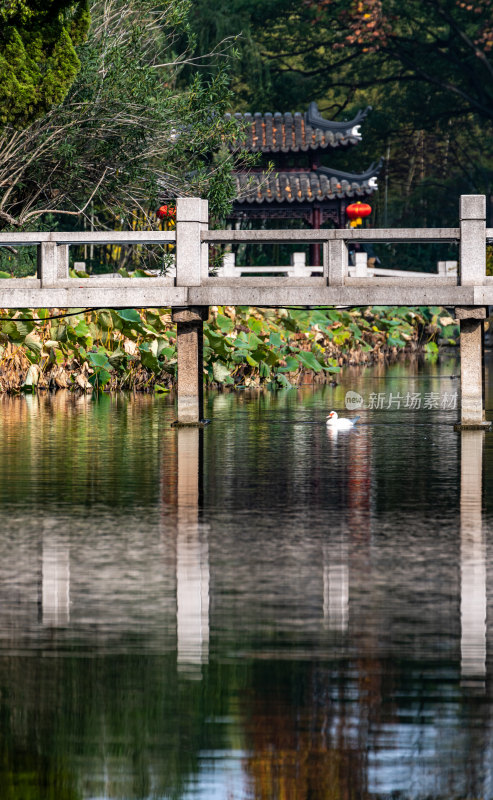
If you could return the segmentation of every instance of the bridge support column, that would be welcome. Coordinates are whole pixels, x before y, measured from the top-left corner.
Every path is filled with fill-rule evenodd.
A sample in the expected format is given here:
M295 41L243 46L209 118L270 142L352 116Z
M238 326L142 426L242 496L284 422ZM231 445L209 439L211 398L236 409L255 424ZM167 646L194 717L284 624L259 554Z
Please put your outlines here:
M177 325L177 419L174 426L192 426L203 427L206 423L203 418L203 322L208 316L208 307L191 307L183 309L175 309L172 313L172 319Z
M485 421L484 402L484 376L483 353L484 321L486 317L486 309L482 307L461 307L455 309L455 315L460 323L460 353L461 361L460 404L461 414L460 423L454 426L456 430L471 429L491 429L491 422Z

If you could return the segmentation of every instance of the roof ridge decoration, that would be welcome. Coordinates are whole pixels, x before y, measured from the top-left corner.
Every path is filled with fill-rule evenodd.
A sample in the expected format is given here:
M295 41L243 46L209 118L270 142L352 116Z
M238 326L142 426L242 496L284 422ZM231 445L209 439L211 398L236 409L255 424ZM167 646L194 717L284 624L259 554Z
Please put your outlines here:
M360 109L356 115L352 120L340 122L325 119L320 113L316 102L312 101L304 115L306 124L325 131L340 132L347 131L352 135L361 139L360 127L361 123L372 110L372 106L367 106L366 109Z
M321 166L315 171L328 177L332 177L349 180L364 181L377 177L383 166L385 158L381 157L378 162L373 162L367 170L362 173L352 173L335 169L328 167Z
M313 101L308 107L308 111L305 111L305 122L313 128L319 128L324 131L346 131L360 126L363 121L373 109L373 106L367 106L365 109L361 108L353 119L348 120L344 122L337 122L334 120L323 117L318 109L318 105Z

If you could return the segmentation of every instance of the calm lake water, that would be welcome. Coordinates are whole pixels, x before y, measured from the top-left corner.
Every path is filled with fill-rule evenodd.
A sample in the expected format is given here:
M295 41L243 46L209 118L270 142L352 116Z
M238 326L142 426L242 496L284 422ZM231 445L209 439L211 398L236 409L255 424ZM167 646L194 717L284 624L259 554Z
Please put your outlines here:
M48 397L0 398L0 797L10 800L101 798L169 798L310 800L376 798L493 798L492 576L493 564L493 433L454 433L458 363L448 358L436 364L405 364L346 372L339 387L208 395L206 412L212 423L202 432L169 428L174 416L172 397L73 397L63 393ZM362 416L356 430L335 435L326 429L325 418L330 409ZM364 398L362 411L345 411L345 394L349 389ZM493 408L493 388L487 394L487 408Z

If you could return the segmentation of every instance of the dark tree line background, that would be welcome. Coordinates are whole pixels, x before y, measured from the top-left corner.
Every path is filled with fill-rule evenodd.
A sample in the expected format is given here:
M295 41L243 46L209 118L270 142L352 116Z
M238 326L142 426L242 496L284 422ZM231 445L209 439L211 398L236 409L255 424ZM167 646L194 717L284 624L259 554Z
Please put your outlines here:
M493 0L468 3L457 0L413 0L405 3L389 0L216 0L213 15L207 0L196 0L191 15L198 53L206 53L227 37L237 37L234 44L237 55L231 66L236 111L305 111L310 101L315 99L326 117L349 120L357 109L371 104L374 110L362 126L363 142L346 153L336 151L326 156L333 166L358 172L381 155L386 159L375 198L373 224L434 226L458 224L458 196L462 193L486 193L488 200L489 223L493 225L493 56Z
M208 197L214 219L223 221L235 192L231 172L243 159L230 145L239 138L234 121L226 121L224 111L304 111L314 99L325 116L338 120L351 118L359 108L374 107L363 126L363 141L357 147L324 154L324 162L356 173L384 156L378 192L372 199L372 226L411 226L455 225L458 221L458 198L461 193L487 194L489 224L493 226L493 0L410 0L404 3L393 0L216 0L213 10L207 0L6 0L0 7L0 225L2 229L46 226L155 226L155 208L183 193ZM399 253L400 266L426 260L415 247L407 262ZM456 257L456 252L435 252L427 261Z

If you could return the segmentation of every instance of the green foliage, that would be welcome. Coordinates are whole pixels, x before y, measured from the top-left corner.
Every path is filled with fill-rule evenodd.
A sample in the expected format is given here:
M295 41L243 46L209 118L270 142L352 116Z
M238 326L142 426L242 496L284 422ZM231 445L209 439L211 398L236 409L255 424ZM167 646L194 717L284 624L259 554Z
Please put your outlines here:
M59 224L60 214L72 224L79 218L82 224L90 202L96 211L93 222L96 227L151 228L156 225L155 209L181 195L209 197L213 215L224 215L235 192L230 172L238 156L226 146L238 134L238 124L235 119L226 119L224 113L231 104L227 74L220 68L213 74L193 69L186 81L179 81L188 52L177 47L187 47L189 0L105 0L97 0L91 9L92 21L87 41L76 48L81 68L65 100L20 132L9 125L0 130L0 188L0 225L5 229L27 228L51 212L51 226Z
M285 388L300 382L305 372L333 374L340 371L342 363L360 363L381 352L387 354L411 348L415 350L426 343L425 353L432 355L436 352L436 341L452 344L457 333L456 327L440 308L372 308L365 310L338 311L333 309L306 310L286 309L272 311L241 307L234 310L219 308L213 319L204 328L204 361L208 380L225 385L257 385L264 383Z
M74 48L83 42L87 36L90 22L88 0L47 0L41 4L32 0L16 0L3 5L0 10L0 125L10 125L16 128L24 127L43 114L52 106L62 102L75 78L81 64Z
M307 310L299 309L260 310L247 307L219 307L204 325L204 372L207 383L234 386L256 386L263 384L285 388L302 382L305 375L329 376L339 372L343 363L367 363L380 355L391 356L403 350L417 351L420 347L429 357L436 357L439 343L453 344L457 335L456 326L440 307L417 309L377 307L364 310L339 311L332 309ZM81 312L65 318L49 320L47 309L18 311L17 319L0 319L0 389L32 391L36 388L72 388L85 391L128 389L167 391L176 377L176 332L167 309L130 309Z
M369 69L377 82L392 79L399 82L401 89L410 84L415 95L416 88L427 84L427 99L432 98L436 109L423 108L421 114L436 114L455 106L454 115L472 112L485 120L493 120L492 102L493 96L492 65L493 41L492 0L477 0L473 4L455 0L409 0L405 3L394 0L367 0L349 5L343 0L308 0L305 4L306 13L316 24L318 41L333 47L336 65L342 58L354 69L361 81L365 70ZM382 71L381 75L375 74L378 69Z
M493 248L491 245L487 245L486 250L486 273L489 277L493 275Z

